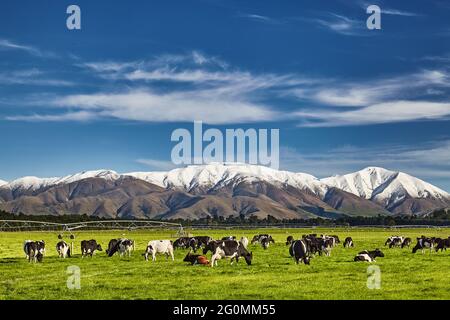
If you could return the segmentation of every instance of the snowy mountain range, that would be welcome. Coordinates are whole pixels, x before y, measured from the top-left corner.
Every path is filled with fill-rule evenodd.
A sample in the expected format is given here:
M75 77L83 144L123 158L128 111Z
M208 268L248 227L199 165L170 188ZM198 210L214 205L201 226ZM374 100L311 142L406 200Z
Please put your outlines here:
M209 216L254 215L262 219L270 215L282 219L325 217L333 218L342 215L415 214L450 205L450 194L426 182L405 173L390 171L382 168L370 167L354 173L321 179L308 174L276 170L262 166L233 163L213 163L206 165L190 166L165 172L137 172L120 174L111 170L87 171L63 177L44 178L32 177L25 177L9 182L0 181L0 209L13 213L62 215L60 214L84 214L116 218L151 218L172 219L176 218L193 219Z

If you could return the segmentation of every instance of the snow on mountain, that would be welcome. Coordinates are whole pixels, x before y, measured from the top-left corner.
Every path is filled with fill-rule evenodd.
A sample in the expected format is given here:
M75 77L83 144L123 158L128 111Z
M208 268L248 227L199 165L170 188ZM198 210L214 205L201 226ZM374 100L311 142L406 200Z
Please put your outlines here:
M2 188L8 188L12 190L22 189L23 190L37 190L41 188L48 187L60 184L66 183L70 183L81 180L89 178L102 178L110 180L118 179L120 175L113 171L109 170L97 170L93 171L86 171L79 173L62 177L44 178L40 178L32 176L25 177L17 179L3 185L0 184Z
M386 205L391 205L401 201L407 197L416 198L428 198L442 200L450 198L448 193L424 181L402 172L396 172L377 167L369 167L360 171L340 176L336 176L322 179L320 180L330 186L333 186L361 197Z
M198 187L203 187L216 188L230 184L237 184L241 182L252 182L263 181L278 185L287 185L304 190L308 190L319 195L323 195L328 187L312 175L301 173L296 173L285 171L280 171L267 167L256 165L233 163L211 163L206 165L194 165L183 168L174 169L168 172L137 172L124 174L167 188L172 187L181 188L188 191L192 190Z
M2 186L8 183L9 182L0 179L0 186Z

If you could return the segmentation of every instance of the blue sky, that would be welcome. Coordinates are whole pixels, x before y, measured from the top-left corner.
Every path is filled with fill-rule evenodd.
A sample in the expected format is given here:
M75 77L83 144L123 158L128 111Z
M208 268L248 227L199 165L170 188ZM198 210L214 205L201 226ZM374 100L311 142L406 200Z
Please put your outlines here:
M0 127L3 134L0 161L0 179L9 180L27 175L55 176L93 169L107 168L121 172L171 169L170 154L173 144L169 136L175 128L192 128L192 120L203 120L207 127L228 128L280 128L280 160L282 169L305 172L321 177L359 170L367 166L379 166L394 170L401 170L426 180L446 190L450 191L450 68L450 5L445 1L255 1L56 1L15 1L3 3L0 15ZM71 31L66 28L66 8L71 4L79 4L82 14L82 30ZM369 4L378 4L382 11L382 30L366 29L366 9Z

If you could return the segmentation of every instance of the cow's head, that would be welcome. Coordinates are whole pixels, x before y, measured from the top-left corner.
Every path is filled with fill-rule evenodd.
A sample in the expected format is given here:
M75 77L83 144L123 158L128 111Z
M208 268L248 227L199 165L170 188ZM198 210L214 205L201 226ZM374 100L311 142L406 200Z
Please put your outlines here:
M384 256L383 252L379 249L377 248L374 253L375 253L375 257L384 257Z
M246 260L247 265L251 265L253 256L252 252L246 252L244 256L245 262Z
M102 248L100 244L97 244L96 248L98 251L102 251Z

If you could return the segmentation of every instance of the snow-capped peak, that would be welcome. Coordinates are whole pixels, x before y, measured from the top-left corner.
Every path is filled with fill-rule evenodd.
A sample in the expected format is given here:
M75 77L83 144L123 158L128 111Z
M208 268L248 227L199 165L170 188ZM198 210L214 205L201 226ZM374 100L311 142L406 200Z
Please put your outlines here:
M0 186L6 185L8 182L0 179Z
M244 181L248 182L259 181L264 181L280 185L289 185L303 189L307 189L317 194L322 194L326 186L313 176L308 174L276 170L265 166L244 164L240 163L212 163L204 165L193 165L182 168L175 169L168 172L137 172L124 174L167 188L172 187L182 188L189 191L197 187L206 186L212 188L226 185L230 183L238 183Z
M101 178L109 180L114 180L119 178L121 176L119 174L113 171L109 170L96 170L92 171L85 171L63 177L44 178L40 178L32 176L25 177L14 180L1 186L3 188L8 188L12 190L20 189L27 190L37 190L41 188L54 186L55 185L74 182L89 178Z
M392 171L377 167L368 167L360 171L344 175L321 179L321 181L330 186L336 187L343 190L364 198L374 200L381 203L388 204L392 204L403 199L407 196L414 198L423 198L448 199L450 194L424 181L402 172Z

